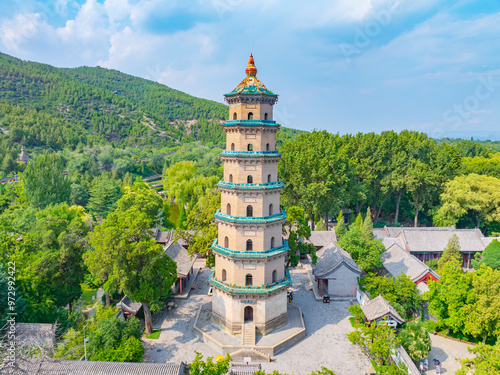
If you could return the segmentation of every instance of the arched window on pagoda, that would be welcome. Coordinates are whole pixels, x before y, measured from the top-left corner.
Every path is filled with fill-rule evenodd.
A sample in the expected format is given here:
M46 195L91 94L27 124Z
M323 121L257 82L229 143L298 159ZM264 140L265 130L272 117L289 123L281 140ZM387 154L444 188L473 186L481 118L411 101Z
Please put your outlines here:
M272 237L270 241L270 247L271 249L275 247L275 237Z
M235 111L233 114L233 120L236 120L237 119L237 115Z
M248 144L247 147L247 151L253 151L253 145L252 144Z
M270 151L270 145L268 142L266 145L266 151Z
M271 181L271 174L268 174L267 182L270 183Z
M229 176L229 182L233 182L233 176L231 173Z
M229 238L226 236L224 239L224 247L229 248Z
M253 179L252 175L248 175L247 178L247 183L253 183Z
M273 270L272 275L272 283L276 282L277 280L277 270Z
M253 249L253 244L252 240L247 240L246 243L246 251L252 251Z
M249 217L253 217L253 208L250 204L248 207L247 205L246 212L246 216Z
M222 272L222 281L226 281L227 277L227 273L225 269L223 269Z
M248 114L248 120L252 120L253 118L253 114L254 113L250 112Z
M226 214L231 215L231 206L228 202L226 209Z
M264 118L266 120L268 120L268 113L265 113Z
M273 215L273 204L270 204L269 207L269 215Z
M248 286L252 286L253 284L253 278L251 274L247 274L245 280L245 285Z
M234 151L235 149L235 145L233 142L231 145L231 151Z

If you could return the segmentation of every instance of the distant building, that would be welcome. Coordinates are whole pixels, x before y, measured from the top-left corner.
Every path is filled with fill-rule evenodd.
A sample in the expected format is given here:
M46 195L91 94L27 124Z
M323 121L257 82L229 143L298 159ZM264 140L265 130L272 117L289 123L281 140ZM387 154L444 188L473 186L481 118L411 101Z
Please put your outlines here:
M118 309L117 317L125 319L131 316L135 316L139 319L144 319L143 304L139 302L131 301L129 297L125 295L122 299L116 306Z
M427 283L431 279L435 281L439 280L439 275L428 266L422 262L401 246L399 239L387 238L382 241L387 250L380 256L384 267L392 278L393 277L403 274L408 276L417 286L422 293L428 290Z
M360 306L365 316L365 321L368 323L386 324L392 327L394 327L398 324L404 323L404 320L396 311L385 298L380 295Z
M484 236L479 229L457 229L453 227L385 227L381 230L374 230L374 234L378 239L391 238L396 239L400 246L423 262L433 259L440 258L449 241L453 235L458 235L460 246L460 252L462 256L462 267L465 269L472 269L471 262L477 252L482 252L491 239Z
M322 298L324 294L332 298L347 297L354 298L356 295L356 291L358 284L358 280L362 271L348 253L334 242L330 242L317 252L318 259L317 263L313 268L313 274L318 285L318 289Z
M31 158L25 153L24 146L22 146L21 151L21 152L16 160L20 162L22 162L27 163Z

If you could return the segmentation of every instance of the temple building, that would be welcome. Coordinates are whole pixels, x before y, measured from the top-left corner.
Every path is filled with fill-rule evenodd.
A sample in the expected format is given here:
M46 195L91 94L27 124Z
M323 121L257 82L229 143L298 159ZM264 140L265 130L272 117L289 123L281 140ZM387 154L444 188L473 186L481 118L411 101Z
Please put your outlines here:
M273 121L273 105L278 101L278 95L270 91L256 76L257 72L252 55L250 55L245 78L234 90L224 96L229 106L229 120L222 124L226 137L226 149L220 154L224 167L224 177L217 185L221 195L221 207L215 214L219 237L213 242L212 249L215 255L215 266L209 280L213 287L212 318L214 323L232 335L248 336L248 341L244 340L245 345L255 344L255 335L266 335L287 324L287 288L292 282L285 264L289 244L282 238L282 227L287 215L280 207L280 194L284 185L277 177L277 168L281 155L276 151L275 138L280 125Z

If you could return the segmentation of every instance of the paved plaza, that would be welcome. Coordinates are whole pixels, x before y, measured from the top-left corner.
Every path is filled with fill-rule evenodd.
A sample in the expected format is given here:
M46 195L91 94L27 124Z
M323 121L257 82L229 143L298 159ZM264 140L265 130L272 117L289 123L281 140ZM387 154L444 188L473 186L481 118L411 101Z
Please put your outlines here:
M306 272L291 271L293 284L292 288L294 297L293 303L300 307L303 311L306 328L306 338L287 350L275 355L270 363L262 363L262 367L267 373L277 370L285 373L298 375L307 374L324 366L332 370L338 375L363 374L369 363L358 347L353 346L347 339L346 334L352 330L348 317L348 302L333 302L329 304L324 304L314 299L312 291L305 291L305 284L309 281ZM199 336L193 331L193 324L200 305L211 302L211 297L207 295L209 287L207 282L209 274L209 269L201 269L195 282L200 287L192 290L189 298L185 300L174 300L178 307L170 311L164 310L153 317L154 329L162 328L159 340L144 340L146 351L145 362L166 362L187 363L193 360L195 356L194 350L201 352L205 357L219 355L216 351L207 346Z
M455 371L462 367L456 359L457 358L462 358L471 357L471 353L467 349L470 345L460 342L435 335L431 335L431 340L432 346L431 351L428 356L429 362L429 370L425 374L435 374L435 368L433 359L438 359L442 364L441 374L455 374Z

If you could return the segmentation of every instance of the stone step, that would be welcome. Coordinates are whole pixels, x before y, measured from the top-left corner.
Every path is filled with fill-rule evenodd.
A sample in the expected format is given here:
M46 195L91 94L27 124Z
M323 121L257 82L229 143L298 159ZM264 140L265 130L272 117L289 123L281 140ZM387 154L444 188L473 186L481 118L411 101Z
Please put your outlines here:
M245 346L254 346L255 344L255 324L250 324L248 323L243 325L242 330L242 345Z

